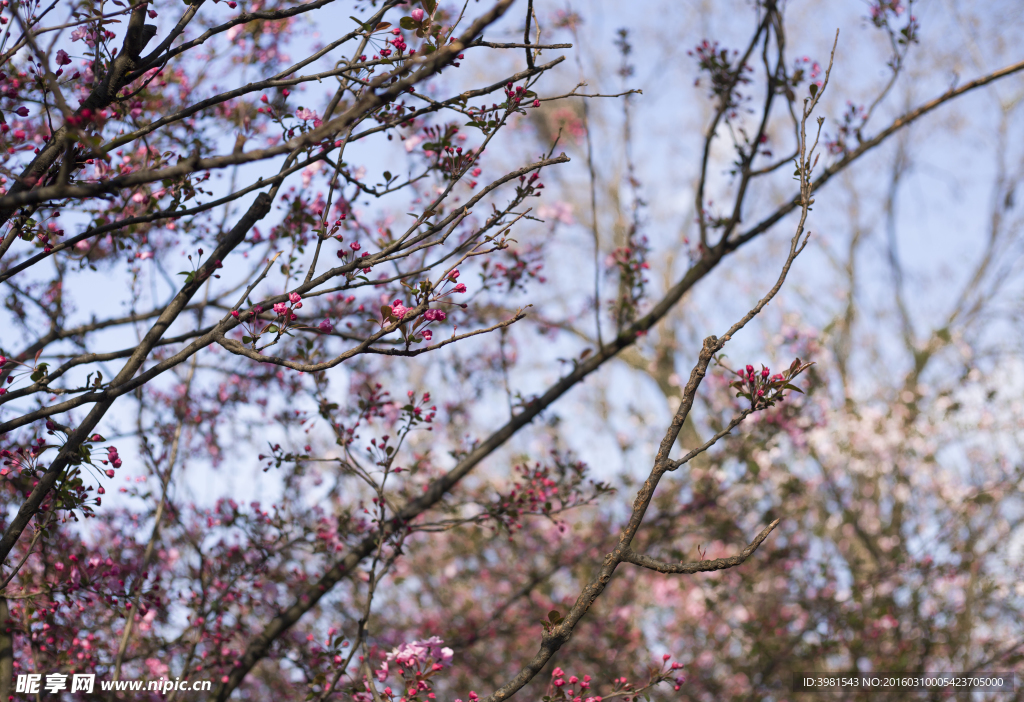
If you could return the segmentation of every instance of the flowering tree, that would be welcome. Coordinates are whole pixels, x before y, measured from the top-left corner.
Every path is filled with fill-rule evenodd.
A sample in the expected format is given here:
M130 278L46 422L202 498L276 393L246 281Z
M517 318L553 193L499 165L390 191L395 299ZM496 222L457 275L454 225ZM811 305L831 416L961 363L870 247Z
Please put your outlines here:
M787 55L786 21L777 2L757 2L750 35L737 51L703 40L691 51L709 112L694 186L693 241L673 242L661 289L649 279L656 251L645 236L640 181L632 155L634 95L629 34L618 35L624 91L614 96L566 86L563 50L583 43L579 16L512 0L448 7L434 2L234 2L29 2L4 5L0 279L8 291L0 353L0 427L4 500L0 608L0 696L40 672L51 695L85 695L61 677L91 671L106 679L211 680L215 700L235 696L373 700L506 699L524 688L553 700L631 699L672 690L715 699L780 694L773 666L825 668L834 660L900 655L903 670L934 660L897 635L942 602L904 601L936 572L957 582L968 570L899 554L911 532L928 539L933 521L964 527L956 553L1014 529L999 522L1014 475L1004 453L994 452L965 512L959 483L923 481L912 456L935 462L939 403L926 407L919 385L930 360L962 338L952 322L922 339L903 334L914 368L883 400L898 409L874 414L849 385L834 406L821 388L828 377L849 378L852 317L846 315L828 344L793 324L770 349L785 371L727 359L732 342L779 294L808 243L817 191L925 115L1024 68L1024 62L989 71L875 124L922 30L900 2L873 3L868 20L887 39L887 76L868 105L825 120L839 37L820 61ZM556 422L557 401L619 360L651 377L673 408L649 452L637 484L600 476L564 446L577 429ZM756 262L772 273L749 306L691 346L676 331L682 300L714 285L713 271L741 272L746 247L774 229L787 229L787 247ZM590 101L615 97L624 107L627 191L613 239L600 233L601 158ZM1020 654L953 622L940 623L950 668ZM594 270L558 258L556 229L589 208ZM587 167L584 207L548 201L543 181L571 162L566 149ZM836 605L837 582L870 579L872 595L843 599ZM992 596L974 626L996 631L1007 619ZM973 594L1007 586L1006 573L987 572L969 585ZM711 466L732 461L748 466L753 478L728 480ZM951 315L955 322L981 315L973 293ZM995 252L979 267L974 290L986 289ZM793 472L792 461L815 462L816 477ZM836 549L831 562L811 556L823 541ZM878 632L876 648L864 648L862 632ZM684 662L715 677L683 675ZM883 456L901 469L879 472ZM659 641L643 631L658 620Z

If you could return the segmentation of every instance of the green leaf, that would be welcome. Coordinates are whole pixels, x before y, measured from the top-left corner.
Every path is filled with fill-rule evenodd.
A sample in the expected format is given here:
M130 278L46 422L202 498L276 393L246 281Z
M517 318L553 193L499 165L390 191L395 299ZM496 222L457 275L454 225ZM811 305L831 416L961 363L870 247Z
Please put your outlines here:
M562 620L562 615L556 610L551 610L548 614L548 620L553 624L557 623Z
M390 181L392 178L392 174L388 171L384 171L383 176L385 180L386 181Z
M809 87L809 90L812 97L813 97L817 94L818 90L818 86L816 84L812 83L811 83Z
M802 390L794 385L790 384L785 384L787 385L783 385L784 389L788 389L791 390L804 394Z
M428 15L433 15L437 5L436 0L421 0L421 4Z
M391 307L387 305L382 305L380 309L381 314L383 319L388 320L393 320L394 316Z
M413 30L418 28L419 24L410 17L403 17L400 21L400 26L407 30Z
M390 22L381 22L376 26L374 31L381 31L389 28L392 26Z
M279 327L276 325L271 324L264 330L268 333L276 333L279 331Z
M251 337L247 336L243 336L242 340L244 344L251 344L252 342L253 341Z

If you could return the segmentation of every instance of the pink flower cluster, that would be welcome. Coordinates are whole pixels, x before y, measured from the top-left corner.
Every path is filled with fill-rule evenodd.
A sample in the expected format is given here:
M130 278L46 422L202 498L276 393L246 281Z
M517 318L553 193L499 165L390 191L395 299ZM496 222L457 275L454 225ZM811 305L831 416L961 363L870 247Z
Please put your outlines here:
M104 464L109 464L113 466L113 468L120 468L122 464L122 461L119 456L117 448L114 446L109 446L107 449L107 460L100 461ZM114 477L114 470L108 468L104 473L110 478Z
M395 663L399 666L413 668L420 668L429 661L433 661L433 665L450 666L453 655L452 649L443 646L443 640L437 636L433 636L428 639L403 644L393 649L386 657L386 661Z
M409 309L404 306L401 300L395 300L390 308L393 316L399 320L403 319L408 313Z
M273 304L273 310L277 315L282 316L289 315L290 321L294 321L297 317L293 312L289 313L288 303L282 302ZM302 307L301 296L297 293L293 292L289 294L289 302L291 303L293 311Z

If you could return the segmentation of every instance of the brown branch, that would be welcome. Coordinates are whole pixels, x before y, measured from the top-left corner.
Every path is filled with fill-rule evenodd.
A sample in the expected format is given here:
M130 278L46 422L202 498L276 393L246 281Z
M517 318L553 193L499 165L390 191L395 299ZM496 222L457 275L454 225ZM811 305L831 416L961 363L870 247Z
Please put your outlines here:
M795 258L802 250L803 227L812 202L809 196L809 181L817 138L812 146L807 146L806 123L824 91L832 65L831 60L821 89L814 98L805 101L800 132L800 157L798 168L801 174L802 198L801 218L792 239L790 250L777 282L762 300L720 339L712 335L705 339L697 361L683 390L680 404L661 442L650 473L635 498L629 520L621 532L615 549L607 554L599 571L582 590L573 606L564 618L543 633L539 650L517 675L481 702L500 702L510 697L531 681L544 668L554 655L570 638L576 627L608 585L618 565L631 554L640 559L631 549L632 542L640 528L661 479L675 464L669 460L669 454L690 411L700 384L705 376L709 363L731 337L759 312L777 294ZM737 563L746 559L775 526L777 522L766 529Z
M740 565L750 557L781 521L777 518L761 531L755 538L740 554L731 557L685 563L666 563L635 552L631 549L624 552L622 560L663 574L690 574L723 570Z
M376 348L370 345L385 335L397 330L403 322L396 322L376 332L357 346L328 361L310 364L296 362L272 356L265 356L245 346L238 341L221 336L216 338L216 342L232 354L240 355L262 363L276 365L303 372L320 372L334 367L351 358L364 353L392 356L412 357L433 351L460 340L487 333L507 327L525 317L525 313L519 310L514 317L492 326L455 336L435 344L417 349L386 349ZM421 306L418 310L425 311L425 306Z
M531 50L530 39L531 20L533 12L533 0L528 0L527 4L523 43L521 46L513 48L525 48L526 62L528 68L534 68L534 63L533 54Z
M112 385L125 384L137 373L153 348L206 280L215 271L214 262L226 258L231 251L238 246L252 227L269 212L272 200L269 195L262 193L212 253L209 262L199 269L199 273L181 289L172 301L162 312L113 381ZM0 563L4 562L32 518L69 463L70 457L87 438L117 397L108 397L94 407L70 436L39 480L0 539Z
M318 146L349 128L372 111L388 103L401 94L451 63L490 21L491 12L479 18L463 37L428 55L410 61L390 74L385 74L376 79L355 105L339 117L279 145L249 152L235 153L205 158L194 155L169 168L144 170L95 184L67 186L60 185L44 187L29 191L13 192L0 198L0 212L23 205L43 202L54 199L89 197L112 192L128 187L180 176L202 170L215 170L231 166L252 163ZM514 0L500 0L495 7L504 11ZM404 75L408 76L393 82L389 81ZM380 94L375 91L387 85ZM335 147L329 146L324 150L329 152Z
M125 34L121 51L111 63L107 73L75 112L77 116L85 108L94 112L114 102L118 91L128 82L124 78L135 66L140 53L156 31L155 25L145 25L146 4L136 5L132 13ZM15 195L15 201L4 203L0 197L0 225L6 223L20 203L16 201L19 196L30 196L32 188L66 150L68 140L72 135L65 124L55 131L50 139L12 185L8 195ZM13 242L15 233L13 229L0 244L0 258L2 258Z
M724 428L698 448L692 450L680 459L671 462L667 470L673 471L686 464L694 458L709 449L722 438L726 436L748 416L755 410L746 408Z
M928 102L923 104L899 117L874 137L861 143L857 148L847 153L839 161L825 169L820 176L811 183L811 192L816 191L839 173L866 153L885 141L888 137L949 101L975 89L1024 70L1024 60L974 80L960 87L953 89ZM727 242L725 248L729 251L733 251L765 231L800 206L800 196L798 195L740 236Z
M232 322L224 321L214 330L200 338L183 351L123 383L112 382L110 387L100 392L89 393L70 400L34 411L0 425L0 433L28 424L33 421L64 412L90 402L109 402L139 386L171 367L181 362L200 349L216 341L216 335L226 333L237 325ZM400 240L390 247L368 258L359 260L331 270L312 281L297 288L297 292L302 293L324 283L328 279L384 260L404 243ZM500 185L523 174L552 164L567 162L568 158L563 154L554 158L548 158L524 167L493 182L467 202L463 209L470 207ZM478 20L463 39L449 45L444 49L431 55L433 57L448 51L447 62L454 60L459 46L484 27L484 21L496 11L507 7L512 0L502 0L492 12ZM462 210L457 210L412 241L416 242L425 237L448 226L453 220L462 216ZM368 112L375 108L376 103L370 100L365 107ZM421 69L414 77L421 81L426 77ZM216 250L209 260L213 261L227 256L218 256ZM436 70L441 67L442 62L438 61L430 64ZM0 556L3 556L3 542L0 540ZM400 84L401 82L391 84L391 89ZM291 165L287 161L281 170ZM388 78L383 75L381 82ZM279 296L282 301L287 296Z

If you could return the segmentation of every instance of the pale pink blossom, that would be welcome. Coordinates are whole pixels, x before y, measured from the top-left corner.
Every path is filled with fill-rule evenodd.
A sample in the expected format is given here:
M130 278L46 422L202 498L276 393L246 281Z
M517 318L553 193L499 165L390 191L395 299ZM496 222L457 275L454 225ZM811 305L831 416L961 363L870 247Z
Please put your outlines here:
M393 316L400 320L410 311L403 304L401 300L395 300L393 304L391 305L391 309Z
M386 657L388 662L394 662L401 666L408 667L422 666L426 661L431 660L436 664L444 666L450 665L453 655L452 649L443 646L443 642L437 635L427 639L403 644L393 649Z
M560 201L556 201L551 203L546 203L538 208L537 213L540 218L545 220L552 219L567 225L572 225L574 221L572 205L566 202Z

